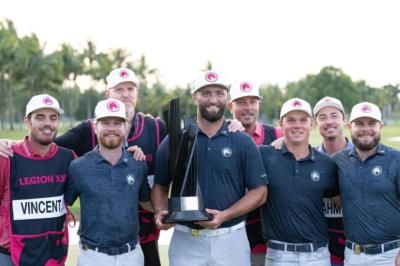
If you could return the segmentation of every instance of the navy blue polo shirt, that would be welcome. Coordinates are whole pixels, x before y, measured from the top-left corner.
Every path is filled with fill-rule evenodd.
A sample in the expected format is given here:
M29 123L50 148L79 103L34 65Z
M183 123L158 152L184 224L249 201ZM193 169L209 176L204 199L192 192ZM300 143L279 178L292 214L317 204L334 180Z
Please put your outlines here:
M327 242L328 238L327 233L327 226L323 211L323 200L324 196L331 197L338 194L337 181L337 167L333 159L309 147L310 153L306 158L297 161L293 155L284 144L279 151L270 146L261 146L260 150L269 181L267 202L262 207L262 214L264 237L268 239L294 243Z
M202 195L206 208L221 210L225 210L241 199L246 194L246 189L251 189L265 185L268 183L260 155L256 145L253 141L247 134L240 132L233 133L228 131L226 121L221 128L214 136L210 138L199 130L197 141L198 171L198 178ZM169 175L168 154L168 136L161 144L157 153L155 177L155 183L164 186L169 186L171 179ZM245 215L224 222L220 227L228 227L245 220Z
M119 246L132 241L138 239L139 229L139 224L138 201L148 201L150 197L150 187L146 181L147 175L147 167L145 162L140 162L133 159L131 153L124 151L119 161L113 166L101 156L97 146L93 151L87 153L83 156L73 161L68 168L68 178L65 198L68 205L72 205L78 196L80 197L81 215L81 221L79 231L81 242L96 246L107 247L112 247Z
M355 149L342 151L334 156L339 168L339 185L341 193L343 210L343 220L346 237L353 242L361 244L379 244L398 239L400 239L400 152L380 143L375 154L363 161L361 161Z

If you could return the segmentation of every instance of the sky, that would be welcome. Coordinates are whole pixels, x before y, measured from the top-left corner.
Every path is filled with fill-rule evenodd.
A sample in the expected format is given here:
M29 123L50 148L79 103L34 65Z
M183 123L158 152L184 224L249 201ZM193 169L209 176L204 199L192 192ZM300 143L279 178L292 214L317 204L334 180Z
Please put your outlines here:
M185 86L205 67L208 60L212 62L215 69L220 71L228 80L235 81L246 79L258 84L265 83L284 86L287 82L297 81L309 74L316 74L325 66L334 66L340 68L354 80L365 80L369 85L378 87L388 84L400 84L399 64L400 60L400 0L336 0L332 1L322 0L248 0L244 1L228 0L129 0L96 1L88 0L43 0L35 1L10 0L2 2L0 10L0 19L12 19L20 36L35 33L49 52L57 49L62 42L71 43L76 48L81 49L88 40L94 41L99 51L107 51L113 48L125 48L135 60L144 54L150 67L158 69L161 81L171 88L177 85Z

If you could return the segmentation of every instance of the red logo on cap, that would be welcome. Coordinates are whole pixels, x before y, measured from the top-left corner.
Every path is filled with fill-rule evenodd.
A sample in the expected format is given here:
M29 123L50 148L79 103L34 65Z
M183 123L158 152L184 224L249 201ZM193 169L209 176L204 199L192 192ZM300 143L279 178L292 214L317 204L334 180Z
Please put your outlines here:
M53 100L49 97L47 96L43 98L43 103L46 105L53 105Z
M366 104L361 107L361 111L364 113L370 113L372 110L371 106L370 106Z
M326 102L332 101L331 100L331 98L327 97L323 100Z
M244 92L248 92L252 90L252 86L251 83L247 82L242 82L240 85L240 90Z
M214 72L210 72L212 71L208 72L205 75L205 77L206 81L210 82L214 82L218 80L218 75Z
M120 76L120 77L124 78L128 78L129 77L129 73L125 70L121 70L119 74Z
M108 101L107 108L108 110L112 112L118 112L120 108L119 104L118 103L114 101L110 101L109 103Z
M302 103L300 101L296 100L292 102L292 106L297 108L302 107Z

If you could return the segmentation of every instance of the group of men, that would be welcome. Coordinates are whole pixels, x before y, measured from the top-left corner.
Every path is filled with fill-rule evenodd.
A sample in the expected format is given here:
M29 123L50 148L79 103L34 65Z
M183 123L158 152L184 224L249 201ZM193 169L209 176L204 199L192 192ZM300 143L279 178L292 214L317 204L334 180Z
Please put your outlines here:
M48 258L38 251L33 251L27 255L28 263L21 255L22 244L15 245L10 234L18 235L18 231L14 231L12 214L19 211L37 212L37 209L28 206L57 203L64 208L57 214L51 212L40 216L21 217L25 224L37 219L41 219L40 224L47 223L53 227L40 226L37 230L41 232L41 238L47 238L47 232L59 232L55 235L67 234L68 227L58 227L54 230L55 223L47 218L59 217L66 220L67 207L63 204L72 204L79 195L81 210L79 234L80 238L80 248L79 265L143 265L143 253L146 266L161 266L157 243L159 232L154 223L154 215L149 204L144 204L145 209L138 205L138 201L149 201L149 188L146 196L146 185L152 186L155 158L158 145L166 134L165 124L158 119L135 112L139 83L134 73L127 68L119 68L110 72L107 79L106 101L100 102L96 106L94 119L84 121L61 136L56 137L62 111L57 100L48 94L34 96L28 103L24 120L29 130L28 135L23 142L11 145L11 141L3 141L2 154L11 158L0 158L1 213L0 218L1 227L0 242L0 265L63 265L67 254L68 238L64 238L63 254L55 258L52 249L43 247L50 254ZM54 163L50 159L61 146L72 150L75 157L82 156L72 164L67 160L56 161L65 167L52 174L49 169ZM30 194L26 201L16 201L12 191L20 189L9 186L10 182L22 183L18 180L28 180L24 186ZM36 191L45 190L44 194L53 194L48 183L57 183L60 187L59 195L62 199L61 203L57 202L58 198L48 200ZM141 146L136 158L145 159L146 165L135 163L125 149L135 151L135 146ZM30 161L16 167L13 161L18 157L19 151L28 153ZM34 180L50 176L54 181L43 182ZM20 168L28 172L21 177L14 171ZM53 111L50 117L40 114L45 111ZM55 239L57 245L52 245L62 248L60 240ZM62 182L55 181L57 176L63 176ZM37 123L33 123L37 113L40 119ZM125 258L135 253L135 260ZM25 250L31 250L31 246L25 246ZM35 166L41 161L44 166ZM140 234L136 235L139 227L140 222ZM46 142L42 141L46 136Z
M316 103L312 113L310 103L296 97L284 103L281 109L278 129L261 123L258 118L261 98L258 88L248 81L234 83L230 86L220 73L213 71L202 72L193 84L192 97L197 108L196 121L199 129L197 134L198 180L205 206L211 220L192 223L163 223L168 211L167 200L171 182L168 159L169 153L165 126L160 120L135 112L139 84L133 72L128 69L121 68L112 71L107 78L106 100L97 103L94 118L83 122L60 137L56 137L62 111L56 99L48 95L35 95L27 105L24 120L28 129L28 135L22 142L14 143L9 151L3 140L0 153L11 158L0 158L0 265L64 265L68 246L67 207L79 197L81 206L80 229L80 251L78 265L160 265L157 247L158 229L174 228L169 250L170 265L300 265L400 265L400 152L380 143L380 135L383 124L380 109L375 105L366 101L352 107L349 122L352 143L343 135L346 119L343 106L339 99L325 97ZM227 107L242 124L245 132L231 132L224 116ZM312 148L308 142L314 119L323 140L320 146ZM147 163L141 162L141 151L136 150L135 158L125 150L135 145L140 147Z

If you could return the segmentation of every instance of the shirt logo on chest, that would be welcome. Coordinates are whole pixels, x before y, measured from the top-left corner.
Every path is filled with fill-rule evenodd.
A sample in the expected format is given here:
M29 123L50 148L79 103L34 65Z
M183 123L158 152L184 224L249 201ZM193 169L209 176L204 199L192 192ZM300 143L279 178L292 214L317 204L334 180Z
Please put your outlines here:
M377 176L381 175L382 173L382 167L380 166L375 166L371 171L372 175Z
M316 182L320 180L320 175L318 171L315 171L311 172L310 176L312 180Z
M232 153L232 152L231 148L227 147L224 147L224 149L223 147L221 151L222 155L222 156L227 157L225 158L231 157Z
M132 174L130 174L126 176L126 178L127 184L131 186L134 185L135 181L135 176Z

